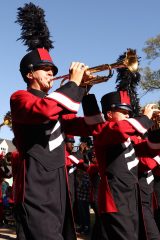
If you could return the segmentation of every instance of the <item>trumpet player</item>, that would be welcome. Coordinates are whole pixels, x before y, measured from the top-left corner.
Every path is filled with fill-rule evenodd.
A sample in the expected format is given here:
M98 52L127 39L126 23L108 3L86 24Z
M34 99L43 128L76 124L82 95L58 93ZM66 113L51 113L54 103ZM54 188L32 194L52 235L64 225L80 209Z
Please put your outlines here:
M103 119L95 98L93 94L90 94L84 97L83 102L86 125L83 118L77 118L74 123L78 128L73 129L73 121L68 122L67 129L72 131L72 135L78 135L87 134L94 137L93 138L96 156L98 162L101 181L100 180L98 202L99 212L104 228L103 239L110 240L114 239L127 240L138 240L147 239L144 223L142 220L142 212L137 209L137 205L140 205L140 199L137 201L138 193L138 157L144 154L144 147L146 152L150 154L157 151L150 148L146 141L140 141L134 147L132 143L134 138L137 138L137 134L144 135L152 125L151 117L153 113L152 107L150 106L146 109L142 117L135 119L130 118L132 110L129 97L126 91L118 91L109 93L103 96L101 101L102 111L105 117L106 122ZM138 230L141 225L141 231Z
M85 89L79 86L84 77L88 79L89 75L85 74L87 67L84 63L78 62L72 62L69 70L70 74L70 81L55 91L48 93L51 89L54 82L54 77L57 73L58 69L54 63L48 49L53 47L49 37L47 28L44 19L44 10L31 3L30 3L18 9L17 21L22 25L23 30L21 39L29 46L29 52L20 60L20 71L23 78L27 85L27 90L20 90L13 93L10 99L13 132L15 136L15 143L19 153L24 157L18 170L24 172L19 185L22 190L22 199L17 199L16 205L19 204L19 216L25 236L27 240L49 240L76 239L75 231L71 211L71 206L68 196L65 166L64 135L61 120L63 114L76 113L85 92ZM28 42L28 32L32 32ZM36 19L40 20L39 24Z
M63 228L65 216L66 202L66 178L65 174L64 137L62 133L61 122L61 116L66 113L77 112L79 105L84 93L84 89L78 87L82 79L87 66L79 62L72 62L70 69L70 81L54 92L48 93L52 86L57 69L45 49L37 49L30 52L35 57L30 59L30 53L26 55L21 61L20 67L22 75L27 83L27 90L20 90L12 94L11 99L11 103L12 125L15 137L16 144L19 152L23 154L25 161L21 164L24 164L25 173L24 194L23 205L29 213L30 219L25 215L23 210L21 213L23 227L25 226L26 239L50 239L50 236L56 236L51 239L58 239L58 235L62 239ZM41 205L47 201L49 193L49 201L46 207ZM33 65L32 70L27 70L29 63ZM47 56L45 64L42 61L43 56ZM74 234L71 239L76 239Z
M133 118L133 113L137 112L138 106L136 106L136 94L134 89L129 89L133 96L133 100L129 94L127 81L129 85L133 79L133 74L128 76L128 71L123 72L119 78L124 80L124 82L119 84L119 88L123 86L124 87L114 92L111 92L104 95L101 100L102 114L99 108L97 102L93 94L88 95L83 98L83 106L85 118L85 124L83 118L77 118L74 123L78 128L73 129L73 121L68 122L67 130L72 129L72 135L81 135L83 134L93 136L93 141L99 168L100 180L98 196L98 202L99 214L103 224L104 233L103 234L103 239L110 240L116 239L123 240L147 240L148 238L144 220L140 194L138 174L138 168L139 162L144 157L153 157L160 153L160 139L159 134L160 130L156 131L148 131L153 125L152 119L154 112L153 103L146 106L142 115L137 115ZM134 74L134 81L137 82L137 74ZM143 138L148 135L147 139ZM125 86L127 90L123 89ZM102 116L103 112L104 119Z
M108 138L108 143L105 144L105 158L101 157L98 149L100 173L102 180L100 184L99 195L100 207L102 221L109 239L112 239L113 235L115 239L133 239L137 240L143 239L147 239L145 228L141 211L139 210L141 205L139 197L138 182L137 170L139 161L138 159L139 155L144 153L144 147L142 142L135 143L135 139L138 135L142 135L146 132L148 127L151 123L150 119L153 113L152 106L149 106L145 111L143 116L135 121L130 118L132 111L129 96L125 95L125 92L113 92L103 96L101 101L102 107L102 111L108 124L106 122L106 127L98 137L99 142L104 142L104 137ZM139 206L139 209L136 207Z
M93 136L93 140L95 149L96 157L99 165L100 181L98 199L99 214L102 221L105 232L103 234L103 239L110 240L114 239L127 240L147 240L147 235L145 225L143 218L142 209L138 179L138 170L139 158L144 156L151 157L156 156L160 151L160 139L154 138L155 132L147 132L153 124L152 118L154 111L152 103L145 108L143 115L135 118L131 118L132 113L132 109L129 96L127 91L116 91L104 95L101 100L102 110L105 118L105 122L103 119L94 95L90 94L84 97L83 104L86 125L83 118L77 118L74 123L78 128L73 129L73 121L68 122L67 128L69 132L72 128L72 135L81 135L83 134ZM148 139L142 139L145 134L148 134Z

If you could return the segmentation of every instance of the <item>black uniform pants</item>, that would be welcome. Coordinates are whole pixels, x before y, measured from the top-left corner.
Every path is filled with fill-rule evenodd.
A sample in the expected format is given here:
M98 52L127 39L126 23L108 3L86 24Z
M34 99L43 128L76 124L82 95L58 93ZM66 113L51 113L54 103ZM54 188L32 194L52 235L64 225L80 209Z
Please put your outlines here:
M32 197L32 202L31 200L31 196L27 195L25 198L24 203L20 204L19 210L19 214L22 224L26 239L27 240L67 240L76 239L74 229L73 221L72 217L71 208L68 195L68 191L66 191L66 177L64 167L49 173L53 175L55 181L53 182L52 193L51 191L44 197L45 201L39 201L39 198L36 199ZM43 194L38 192L37 194ZM35 188L35 193L37 190ZM46 188L47 190L47 185Z

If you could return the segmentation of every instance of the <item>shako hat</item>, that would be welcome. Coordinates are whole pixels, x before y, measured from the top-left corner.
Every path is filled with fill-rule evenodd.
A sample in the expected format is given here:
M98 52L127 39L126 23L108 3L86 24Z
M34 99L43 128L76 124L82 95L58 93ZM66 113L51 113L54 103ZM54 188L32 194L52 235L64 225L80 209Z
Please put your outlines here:
M75 140L73 135L66 135L65 140L66 144L68 142L75 143Z
M87 144L88 146L92 146L93 144L92 139L89 135L88 137L80 137L80 141L82 144L82 142Z
M46 48L38 48L34 50L33 50L27 54L23 57L20 63L20 71L23 77L24 76L30 71L42 66L49 66L53 67L54 73L54 75L56 75L58 71L58 68L55 66L49 53Z
M132 111L132 108L130 104L130 98L127 92L128 91L116 91L105 94L101 99L101 103L102 109L103 114L106 114L107 111L118 109L118 108L130 111Z
M50 39L50 34L47 26L45 21L45 17L44 10L38 6L36 6L32 3L28 3L30 4L25 4L23 8L18 8L17 16L17 20L15 21L20 24L21 28L21 37L17 40L22 40L23 44L28 46L27 52L28 50L29 52L22 59L20 63L20 71L25 81L25 77L28 72L42 66L49 66L53 67L54 76L58 73L58 69L53 62L53 61L49 53L50 49L54 48L52 41Z

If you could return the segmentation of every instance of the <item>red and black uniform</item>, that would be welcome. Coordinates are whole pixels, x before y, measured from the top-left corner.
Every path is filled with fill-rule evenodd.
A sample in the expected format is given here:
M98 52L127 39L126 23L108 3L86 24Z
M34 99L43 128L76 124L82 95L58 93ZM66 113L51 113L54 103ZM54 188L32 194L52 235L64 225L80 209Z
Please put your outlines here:
M99 165L100 180L98 201L99 209L104 224L108 239L131 240L140 240L147 239L143 218L139 187L138 182L138 165L139 161L138 157L152 156L152 157L158 154L160 147L159 142L155 143L151 132L148 139L139 141L133 145L131 139L133 137L139 135L143 136L152 125L152 121L145 116L139 117L135 119L131 118L117 122L112 122L104 121L101 116L101 113L96 112L93 117L93 105L91 101L87 100L88 104L88 110L85 106L85 118L88 128L87 127L83 119L77 119L74 124L80 127L72 132L73 135L84 134L93 136L96 157ZM68 130L72 125L71 121L68 125Z
M27 239L38 239L45 240L54 239L58 240L63 239L76 239L73 221L73 219L69 218L71 215L71 210L68 197L68 192L66 193L65 151L64 142L64 128L61 123L62 114L76 113L78 109L85 90L80 88L73 82L68 82L67 84L46 96L45 93L37 90L31 89L27 91L23 90L18 91L13 94L10 99L12 119L12 124L16 142L16 146L23 159L22 162L23 179L22 180L23 186L19 186L23 188L23 199L19 199L21 211L21 219ZM68 205L66 208L66 201ZM69 228L70 233L67 232Z
M141 208L136 206L140 205L140 198L138 184L138 165L139 161L137 157L140 153L144 154L145 146L147 149L147 143L145 142L141 144L142 146L133 146L129 136L136 133L137 129L140 131L146 129L141 127L143 126L137 121L127 121L122 121L118 123L108 122L101 125L101 132L95 136L94 143L96 155L99 164L99 168L101 179L99 187L99 209L109 239L115 238L116 239L146 239L143 223ZM142 231L138 231L140 227ZM147 117L145 122L148 122ZM136 147L137 147L137 154L136 151Z

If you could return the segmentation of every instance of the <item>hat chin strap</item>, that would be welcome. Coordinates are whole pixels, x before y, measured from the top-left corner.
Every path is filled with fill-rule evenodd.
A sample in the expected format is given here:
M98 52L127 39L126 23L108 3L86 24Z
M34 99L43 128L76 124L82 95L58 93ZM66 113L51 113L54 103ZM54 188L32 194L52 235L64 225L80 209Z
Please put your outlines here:
M105 119L108 120L112 120L113 116L112 118L112 111L110 110L111 111L107 111L105 114Z

